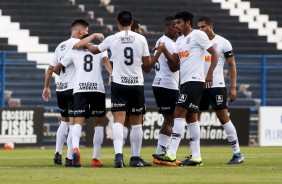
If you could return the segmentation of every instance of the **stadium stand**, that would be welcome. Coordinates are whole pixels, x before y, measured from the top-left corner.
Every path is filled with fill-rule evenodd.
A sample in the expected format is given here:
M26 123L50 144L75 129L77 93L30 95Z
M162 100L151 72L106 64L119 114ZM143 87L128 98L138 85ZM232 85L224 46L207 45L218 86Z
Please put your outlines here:
M282 5L282 1L278 0L267 0L269 1L261 0L242 0L245 1L249 1L251 3L251 7L254 8L258 8L260 9L260 13L265 14L267 14L270 18L270 20L274 20L278 22L278 26L281 27L282 27L282 19L281 10L280 12Z
M253 29L249 29L247 23L240 23L238 17L230 16L228 10L222 10L219 3L214 3L210 0L180 0L176 1L160 0L151 1L151 0L134 1L130 0L101 0L50 0L46 1L30 0L0 0L0 23L3 19L1 19L1 15L10 16L11 21L5 17L5 23L24 30L21 34L27 35L39 46L33 46L32 49L48 46L44 52L53 52L58 44L69 37L69 26L72 21L79 18L86 19L91 23L90 32L102 32L107 36L117 31L116 20L116 14L121 10L128 10L132 11L135 18L140 20L150 48L154 46L156 40L162 35L163 30L162 23L165 16L172 15L176 12L185 10L193 12L195 16L194 28L196 28L196 22L199 17L205 15L213 18L216 32L230 40L234 48L235 56L239 54L281 54L274 43L267 43L267 36L258 36L258 31ZM6 90L12 91L11 98L20 99L21 106L38 106L43 105L48 108L52 107L56 107L55 88L54 81L52 81L52 99L47 103L43 102L41 95L43 85L45 70L39 69L34 60L27 62L29 52L16 52L29 47L15 44L23 42L10 42L11 38L0 34L0 50L15 51L15 52L7 52L7 62L14 65L7 65L6 78ZM231 107L243 107L256 108L261 102L261 69L247 69L238 67L238 97L236 102L230 104ZM266 105L281 105L282 101L281 94L276 91L282 91L282 87L276 84L281 82L281 72L278 70L267 70L266 99ZM271 0L267 1L259 0L249 0L251 3L251 7L258 7L262 13L269 14L270 18L277 21L281 28L280 7L281 3L280 0ZM155 107L155 102L152 91L151 86L154 76L154 70L148 74L144 74L145 78L145 88L146 102L148 107ZM237 57L237 66L261 66L259 58L254 59ZM46 132L54 132L57 125L57 117L47 116L45 122ZM281 58L277 59L271 59L271 65L281 66ZM105 85L107 97L110 97L110 87ZM256 122L252 126L252 130L256 130ZM48 144L52 144L54 140L49 140ZM103 71L104 76L107 76L104 69ZM107 84L107 77L103 81ZM9 22L18 22L18 25ZM24 43L29 45L29 40ZM227 78L227 85L230 83ZM20 36L15 38L20 40ZM0 30L4 28L1 25Z

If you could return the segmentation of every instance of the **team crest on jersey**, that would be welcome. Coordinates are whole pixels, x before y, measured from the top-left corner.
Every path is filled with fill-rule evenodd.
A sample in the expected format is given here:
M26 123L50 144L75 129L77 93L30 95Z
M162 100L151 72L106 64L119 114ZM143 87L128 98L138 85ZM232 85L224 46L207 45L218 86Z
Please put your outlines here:
M61 51L65 50L66 46L67 45L61 45L60 50L61 48Z
M212 45L216 48L219 46L217 45L219 44L215 43Z
M219 105L223 103L223 95L216 95L216 99L217 105Z
M186 42L188 45L191 41L191 37L188 37L186 41Z
M178 103L184 103L186 101L187 97L187 95L185 94L180 94L179 97Z
M121 37L120 38L120 42L124 44L129 43L133 43L135 39L135 37L133 36L123 36Z

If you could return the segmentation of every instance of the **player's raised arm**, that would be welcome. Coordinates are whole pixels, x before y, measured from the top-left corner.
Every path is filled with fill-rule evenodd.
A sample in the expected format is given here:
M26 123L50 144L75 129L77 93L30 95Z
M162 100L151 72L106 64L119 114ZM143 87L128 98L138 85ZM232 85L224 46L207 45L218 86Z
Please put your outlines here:
M178 71L180 68L180 62L178 54L176 53L171 54L167 49L165 45L166 44L160 44L160 47L162 47L163 53L167 59L167 62L169 67L172 72Z
M100 51L97 46L92 45L90 42L96 38L97 39L101 41L105 40L104 39L104 35L101 33L94 33L90 35L91 36L86 37L78 42L73 46L73 49L75 49L79 50L84 48L85 46L91 53L95 54L100 53Z

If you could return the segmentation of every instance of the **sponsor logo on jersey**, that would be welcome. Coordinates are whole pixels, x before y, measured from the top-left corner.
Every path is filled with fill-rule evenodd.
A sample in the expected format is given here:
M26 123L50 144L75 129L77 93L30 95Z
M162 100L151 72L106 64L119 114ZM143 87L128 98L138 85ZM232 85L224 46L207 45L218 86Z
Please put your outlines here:
M56 87L57 90L62 90L67 89L68 85L68 82L57 82Z
M178 103L184 103L186 101L187 97L187 95L185 94L180 94L179 97Z
M216 99L217 105L219 105L223 103L223 95L216 95Z
M124 37L120 37L120 41L122 44L133 43L135 39L135 37L133 36L122 36Z
M79 83L79 90L97 90L97 83L87 82L83 83Z
M186 51L181 51L178 53L179 57L179 59L186 58L190 57L189 56L189 54L188 50L184 50Z
M205 58L205 62L211 62L211 56L209 55L207 56L205 56L204 60Z
M137 76L133 76L127 77L123 76L125 77L121 77L121 81L122 83L131 84L135 84L139 83L138 78Z

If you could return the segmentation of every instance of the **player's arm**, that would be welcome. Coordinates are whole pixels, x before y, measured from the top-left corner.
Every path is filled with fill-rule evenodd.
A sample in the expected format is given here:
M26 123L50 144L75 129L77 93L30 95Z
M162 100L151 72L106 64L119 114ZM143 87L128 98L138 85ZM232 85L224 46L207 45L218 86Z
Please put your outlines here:
M55 73L58 75L59 75L62 68L64 67L63 64L59 62L54 68L53 71Z
M231 50L229 53L232 53L232 57L229 57L226 59L227 63L229 67L229 71L230 83L231 84L230 89L228 93L228 95L230 102L235 101L236 99L236 79L237 81L236 66L235 59ZM229 56L231 55L229 54L227 54ZM226 55L226 54L225 52L225 57Z
M206 84L207 89L208 88L212 86L213 76L213 72L217 64L218 59L218 55L216 49L212 46L207 49L207 50L211 55L211 62L207 75L205 80Z
M147 72L146 73L150 72L152 68L154 68L156 63L158 60L158 59L162 53L162 52L161 50L157 50L157 51L151 59L150 65L148 66L144 65L144 61L147 62L145 61L146 59L143 61L143 63L142 67L143 71Z
M100 53L99 49L95 46L93 46L90 42L96 38L97 39L101 41L101 43L104 39L104 35L100 33L94 33L89 36L81 40L75 44L74 43L73 49L81 50L82 49L85 47L91 52L94 54Z
M109 74L109 86L111 84L112 80L112 66L108 57L103 57L102 60L104 66Z
M44 88L42 94L42 98L46 101L48 101L51 96L50 83L53 72L53 70L54 66L50 65L49 66L45 75Z
M174 72L178 71L180 68L180 62L178 54L176 53L171 54L167 49L165 45L166 44L162 44L159 46L163 47L162 50L163 50L163 54L164 54L167 60L168 65L171 71Z
M142 70L147 73L150 72L151 68L151 60L150 56L143 56L142 59L142 64L143 62L142 66Z

